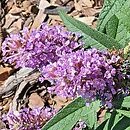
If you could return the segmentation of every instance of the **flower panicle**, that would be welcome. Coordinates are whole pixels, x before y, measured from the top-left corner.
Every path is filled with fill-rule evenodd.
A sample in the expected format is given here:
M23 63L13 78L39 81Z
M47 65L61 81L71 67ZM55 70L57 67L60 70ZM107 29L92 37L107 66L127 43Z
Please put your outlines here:
M120 67L115 67L115 64L120 60L119 56L117 56L111 55L108 51L107 53L102 51L96 50L98 49L93 48L85 51L82 49L68 54L62 55L62 57L57 60L57 62L48 65L42 69L43 80L53 80L55 84L51 87L49 87L49 91L50 93L54 93L60 96L67 97L74 97L81 96L86 99L90 101L92 101L98 98L99 99L108 104L112 102L113 96L117 94L120 91L122 91L121 87L121 83L123 79L123 75L121 78Z
M16 111L8 112L7 115L3 116L3 121L8 125L10 130L16 130L14 129L21 130L31 130L35 129L36 130L41 130L42 126L53 116L56 114L56 110L49 108L38 108L40 107L32 109L28 108L24 108L19 111L20 112Z
M34 30L31 32L26 28L22 30L20 34L13 34L9 36L11 37L6 38L4 42L3 43L2 48L3 60L12 64L12 63L16 64L16 67L22 67L41 68L39 67L49 64L51 61L52 63L54 62L64 53L69 53L76 49L77 48L83 45L83 42L79 42L78 40L80 36L79 34L75 34L71 32L67 31L61 26L48 26L47 24L43 23L40 29Z

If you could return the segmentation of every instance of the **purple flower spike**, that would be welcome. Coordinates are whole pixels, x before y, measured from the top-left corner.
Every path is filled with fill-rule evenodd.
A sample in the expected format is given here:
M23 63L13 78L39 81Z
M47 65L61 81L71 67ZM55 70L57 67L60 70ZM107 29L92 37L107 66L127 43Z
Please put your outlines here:
M2 48L3 56L3 60L12 64L13 63L17 64L16 65L16 67L25 67L38 68L38 69L50 63L53 63L58 60L61 56L63 54L72 52L73 50L83 45L83 43L77 41L79 35L77 35L71 32L66 31L63 27L59 26L49 26L44 23L39 30L34 30L31 32L26 28L19 34L10 35L10 37L6 38L6 39L3 43Z
M32 110L28 108L23 108L25 109L21 109L18 113L18 111L14 112L9 112L3 117L3 121L7 123L9 127L10 130L41 130L41 129L46 122L55 114L56 114L56 110L52 110L51 108L38 108L32 109Z
M39 30L34 30L31 32L28 31L28 29L24 29L21 33L16 35L12 35L6 39L3 43L2 48L3 56L3 60L10 63L15 63L17 67L27 67L31 68L38 69L41 73L40 81L49 80L54 85L48 89L50 93L54 93L60 96L66 97L70 97L74 98L78 96L81 96L89 101L92 101L96 99L101 99L103 103L108 104L112 103L113 96L125 90L123 89L122 85L123 75L120 70L120 66L117 67L116 65L121 59L119 56L113 55L106 51L100 51L94 48L86 51L80 48L85 44L78 41L79 37L79 34L73 34L72 32L66 31L63 27L59 26L48 26L44 23Z
M43 80L49 80L54 82L53 86L48 88L48 89L50 93L54 93L60 96L67 97L74 97L81 96L89 101L92 101L98 98L99 99L106 103L112 101L114 95L118 93L120 89L121 92L122 90L115 80L117 80L120 73L119 72L119 68L115 68L114 65L119 60L118 56L117 59L113 56L111 57L109 53L103 52L96 49L90 49L86 51L82 49L71 53L62 55L62 57L58 59L58 61L54 63L48 65L42 69Z

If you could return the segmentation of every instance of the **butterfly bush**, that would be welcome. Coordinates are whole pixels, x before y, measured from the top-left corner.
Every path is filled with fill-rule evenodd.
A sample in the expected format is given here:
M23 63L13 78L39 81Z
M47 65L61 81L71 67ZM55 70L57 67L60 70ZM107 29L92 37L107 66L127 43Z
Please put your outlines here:
M84 43L78 41L80 35L78 34L74 35L72 32L66 31L63 27L59 26L49 26L44 23L40 29L29 32L29 30L25 29L18 34L13 34L4 41L2 47L3 60L12 64L14 63L17 67L30 67L35 69L39 69L42 75L41 76L40 81L48 80L52 82L52 87L48 88L49 92L65 97L70 97L74 98L78 96L81 96L89 101L92 101L96 99L101 99L103 103L108 104L112 102L113 96L123 91L122 84L123 77L120 70L120 66L115 65L122 59L118 56L110 54L108 51L100 51L96 49L91 49L85 50L81 48L84 44Z
M37 108L32 109L28 108L24 108L19 111L20 112L16 111L8 112L7 115L3 116L3 121L7 123L5 124L8 124L10 130L41 130L42 126L53 116L54 116L55 113L56 115L56 110L54 110L50 108L41 108L39 107Z
M54 63L50 64L45 67L42 68L43 81L44 80L46 80L53 81L54 85L51 87L49 87L49 92L54 93L60 96L67 97L74 97L81 96L84 98L92 101L96 99L100 99L107 104L112 101L114 95L123 90L121 88L122 77L120 72L119 67L116 67L116 63L118 63L121 57L117 56L111 55L107 52L100 51L94 48L95 49L89 49L85 51L83 49L67 54L62 55L62 57L58 59L58 61Z
M60 56L61 58L62 53L69 53L76 49L77 48L83 45L83 43L82 42L78 42L78 38L81 36L79 34L75 34L71 32L67 31L61 26L48 26L47 24L43 23L40 29L34 30L31 32L26 28L25 28L18 34L13 34L8 37L3 43L2 45L3 59L5 62L14 63L16 64L16 67L24 67L39 68L53 62L57 61Z

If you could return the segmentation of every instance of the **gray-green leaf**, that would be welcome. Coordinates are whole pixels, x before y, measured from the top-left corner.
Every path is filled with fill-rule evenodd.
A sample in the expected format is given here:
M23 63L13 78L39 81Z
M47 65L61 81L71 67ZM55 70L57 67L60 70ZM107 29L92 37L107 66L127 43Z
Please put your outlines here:
M112 129L113 130L130 130L130 118L126 117L124 117L120 119L115 125Z
M116 111L113 111L111 114L111 115L103 130L111 130L115 124L119 121L120 117L120 114L116 113Z
M104 130L105 127L108 123L108 119L104 120L106 121L102 121L104 122L100 124L95 130Z
M130 108L130 96L126 96L128 97L125 97L121 105L123 107Z
M80 34L83 35L83 40L85 41L86 45L86 47L91 46L91 47L95 47L99 49L105 49L110 48L108 49L115 47L116 49L120 48L119 45L113 38L109 37L106 35L98 31L91 28L85 24L71 17L64 13L64 11L60 11L59 14L64 23L70 31L82 33Z
M97 101L93 101L89 107L88 109L90 109L90 113L88 114L87 115L85 118L81 118L85 121L86 119L86 122L88 126L88 127L92 129L92 128L96 127L97 123L97 112L100 108L100 101L99 100Z
M42 129L43 130L71 130L78 120L81 119L81 118L87 116L85 115L89 113L89 109L86 107L85 102L82 98L79 97L63 109L50 120Z
M130 40L130 32L129 32L121 21L119 21L118 28L117 29L117 33L115 38L118 43L120 44L120 48L125 48L126 46L126 44L127 46Z
M115 38L117 33L118 26L119 20L116 16L117 15L113 15L108 22L106 26L106 34L110 36L111 37Z
M120 10L120 11L116 13L116 15L121 22L123 25L124 23L124 25L129 32L130 32L130 0L128 0L124 3L122 4L124 4Z
M120 110L117 110L117 112L129 118L130 118L130 111L122 110L118 109Z
M123 6L127 0L105 0L103 9L102 10L99 16L99 21L98 22L97 29L102 32L104 32L104 30L108 21L109 21L111 17L117 13L119 10L120 12L120 10Z

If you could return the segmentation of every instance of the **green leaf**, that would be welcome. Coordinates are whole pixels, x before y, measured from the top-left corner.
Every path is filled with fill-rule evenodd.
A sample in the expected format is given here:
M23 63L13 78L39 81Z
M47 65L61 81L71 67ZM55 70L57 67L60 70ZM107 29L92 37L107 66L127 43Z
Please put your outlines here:
M127 47L126 46L130 40L130 33L122 23L120 20L119 23L117 30L117 33L115 38L118 43L119 43L121 48Z
M112 113L109 112L106 113L105 117L106 117L105 120L102 124L97 127L96 130L111 130L113 128L113 126L115 126L116 123L120 120L121 117L121 114L117 113L114 109ZM107 115L107 116L106 116Z
M100 124L95 130L104 130L104 128L108 121L108 119L104 120L106 121L102 121L104 122Z
M121 105L123 107L130 108L130 96L126 96L128 97L125 97Z
M112 37L116 39L115 40L119 43L120 47L120 48L124 48L128 43L129 41L130 43L130 25L129 27L130 23L129 20L130 12L129 7L130 9L130 1L128 0L105 0L104 8L103 9L99 17L99 24L97 25L97 29L102 32L103 32ZM128 15L126 17L126 11ZM113 11L112 12L112 13L109 12ZM117 6L118 5L120 6Z
M130 40L130 32L129 32L121 21L121 20L118 19L116 15L113 15L108 22L105 29L106 29L106 34L112 37L119 43L120 47L121 48L125 48L128 43Z
M92 102L90 106L89 107L90 113L84 118L82 119L85 120L86 120L86 122L89 128L91 128L92 129L95 125L96 127L97 121L97 112L100 108L100 101L99 100L97 101Z
M81 98L79 97L67 106L64 108L49 121L42 129L43 130L71 130L78 120L79 120L87 115L90 111L88 108L87 106L86 108L85 101Z
M119 20L116 16L117 15L113 15L108 22L106 26L106 34L110 36L111 37L115 38L117 33L117 31Z
M67 27L70 30L74 32L78 32L82 34L83 36L83 40L85 41L86 45L86 47L91 46L91 47L95 47L99 49L102 49L113 48L113 46L118 49L120 48L119 45L113 38L109 37L106 35L98 31L91 28L85 24L71 17L66 14L65 13L64 11L60 11L59 14L64 23Z
M108 122L111 115L111 113L110 112L106 112L104 118L104 120L100 125L97 121L97 125L95 129L96 130L104 130L108 127L105 126L108 126Z
M119 12L116 13L117 18L118 16L119 22L118 30L117 32L116 41L118 41L121 46L121 48L125 48L128 44L130 41L130 21L129 23L130 17L130 1L128 0L127 0L122 7Z
M103 130L111 130L114 125L119 121L121 115L119 114L115 111L114 110L111 114L111 115Z
M104 32L104 30L107 24L111 17L117 13L119 10L120 12L120 10L123 6L127 0L105 0L103 9L102 10L99 16L99 21L98 22L97 29L102 32Z
M130 130L130 118L126 117L122 117L115 125L112 129L113 130Z
M130 0L127 0L122 7L119 12L116 13L116 15L118 18L119 20L120 18L121 23L125 26L128 31L130 32L130 21L129 23L130 19Z
M113 111L109 120L108 124L108 128L106 129L110 130L114 124L116 124L119 119L120 115L116 113L118 112L114 111Z
M117 110L117 112L129 118L130 118L130 111L122 110L118 109L120 110Z

